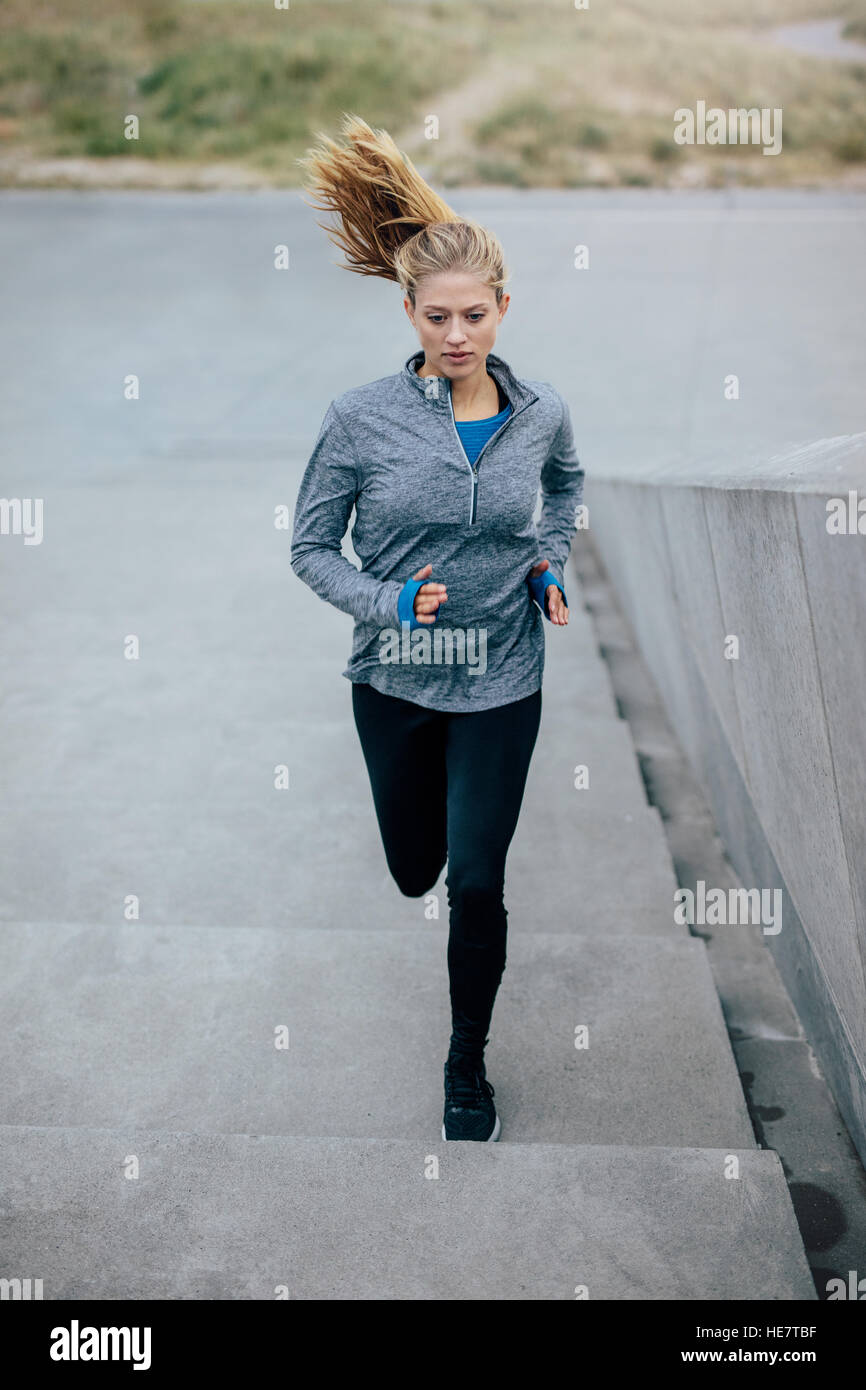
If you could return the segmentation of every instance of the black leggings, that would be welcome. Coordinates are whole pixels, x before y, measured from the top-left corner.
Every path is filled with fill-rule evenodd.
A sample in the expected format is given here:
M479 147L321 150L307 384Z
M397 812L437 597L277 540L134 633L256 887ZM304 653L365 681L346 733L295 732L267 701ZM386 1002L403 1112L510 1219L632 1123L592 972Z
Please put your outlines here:
M450 926L447 952L452 1018L451 1051L479 1059L483 1053L496 995L506 962L507 913L503 901L506 854L515 831L541 715L541 689L515 702L479 712L440 712L381 692L367 683L352 683L353 712L367 768L388 868L402 893L416 898L432 890L446 862Z

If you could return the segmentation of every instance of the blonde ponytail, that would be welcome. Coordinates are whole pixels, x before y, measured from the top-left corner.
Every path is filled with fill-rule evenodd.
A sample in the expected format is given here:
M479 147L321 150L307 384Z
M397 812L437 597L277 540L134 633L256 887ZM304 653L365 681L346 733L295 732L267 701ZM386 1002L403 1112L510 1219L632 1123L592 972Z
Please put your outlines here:
M319 144L298 161L307 174L303 189L316 197L308 204L321 210L337 212L342 227L319 224L345 253L345 268L357 273L398 282L414 306L417 286L424 277L450 270L465 271L493 288L499 301L508 276L499 239L478 224L460 217L434 192L385 130L373 130L361 117L344 112L341 133L345 140L342 145L320 132Z

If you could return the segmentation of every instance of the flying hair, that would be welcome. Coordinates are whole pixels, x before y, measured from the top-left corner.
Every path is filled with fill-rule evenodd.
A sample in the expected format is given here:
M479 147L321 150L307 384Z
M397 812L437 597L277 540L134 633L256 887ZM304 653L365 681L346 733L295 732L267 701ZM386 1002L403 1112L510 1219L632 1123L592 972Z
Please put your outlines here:
M340 142L319 131L316 145L297 161L305 171L304 190L311 195L307 205L337 214L339 226L318 223L345 255L344 268L360 274L398 282L414 306L416 289L423 278L446 271L465 271L493 289L499 302L507 279L503 250L497 238L478 223L459 216L426 182L385 129L375 130L358 115L343 113Z

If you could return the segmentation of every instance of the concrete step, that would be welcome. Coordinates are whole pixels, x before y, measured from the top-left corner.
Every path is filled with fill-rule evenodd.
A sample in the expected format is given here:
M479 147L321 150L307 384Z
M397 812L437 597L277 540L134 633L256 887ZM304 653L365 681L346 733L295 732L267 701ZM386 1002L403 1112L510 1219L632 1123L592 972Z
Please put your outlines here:
M0 1003L5 1021L0 1047L3 1118L12 1124L130 1126L223 1132L431 1139L439 1133L450 1022L445 927L441 922L425 922L408 931L166 927L129 924L112 927L5 925ZM753 1147L755 1142L702 941L638 936L609 939L513 930L487 1055L506 1142ZM288 1028L288 1047L275 1047L275 1029ZM577 1027L588 1027L588 1047L575 1047Z
M264 793L257 803L209 804L195 814L183 800L139 802L121 792L97 802L18 794L15 817L0 822L0 862L17 867L0 881L0 920L121 922L126 894L139 895L142 919L152 924L265 926L277 924L359 927L405 927L424 918L425 900L405 898L389 875L369 788L355 785L349 799L335 795L319 801L312 790ZM544 788L531 789L510 848L506 876L506 903L529 928L579 926L588 930L687 933L673 924L674 877L658 814L654 809L557 817L545 814ZM434 889L444 906L446 867Z
M588 713L576 708L570 716L564 712L553 718L543 717L527 778L526 796L547 808L549 815L567 816L577 828L584 818L605 811L640 811L648 805L646 794L628 724L614 715ZM578 768L587 770L578 777Z
M120 793L144 802L186 796L191 804L258 796L275 763L288 762L299 779L329 763L339 779L345 766L357 775L350 683L341 676L351 645L352 619L318 600L288 569L287 539L272 527L273 490L192 487L155 490L131 486L51 490L52 545L39 549L39 566L34 568L30 548L5 549L3 559L6 606L0 620L7 669L0 754L9 785L26 793L70 794L79 802ZM562 719L570 721L567 741L562 730L549 754L555 775L571 757L589 762L593 783L580 804L632 809L644 796L588 615L580 605L580 582L570 569L571 617L567 630L546 625L544 744ZM121 642L127 632L139 635L140 660L124 661ZM242 574L226 557L243 553ZM608 736L602 731L608 715L617 731Z
M275 767L288 767L290 788L306 801L369 800L369 779L350 707L339 718L283 716L269 721L229 717L219 707L209 708L204 694L198 708L172 690L166 680L165 692L144 699L139 693L125 703L120 693L108 709L104 686L102 708L79 709L72 691L67 690L68 705L62 712L33 700L23 709L8 706L0 738L0 756L8 782L20 788L20 797L41 796L77 805L120 797L136 802L183 801L191 815L200 815L209 807L273 801ZM574 712L569 716L552 716L544 709L526 793L560 811L634 810L647 804L627 725L613 714ZM589 766L590 787L576 791L572 769L579 761Z
M340 1139L154 1131L135 1127L56 1129L0 1126L5 1209L14 1215L4 1238L4 1270L42 1279L44 1299L257 1299L360 1300L574 1300L578 1294L596 1300L812 1300L816 1298L778 1156L765 1150L591 1147L538 1144L447 1144L439 1141ZM134 1155L138 1176L127 1177Z
M225 589L226 578L203 576L192 590L180 575L171 589L164 576L145 585L139 574L136 590L114 589L115 572L108 565L96 575L102 588L96 591L73 574L15 573L22 560L8 551L2 569L9 592L6 611L0 613L0 634L11 658L4 686L26 713L33 701L58 709L69 703L84 716L92 713L94 727L144 696L158 699L172 693L178 709L219 710L239 718L276 719L301 709L312 691L318 697L310 712L348 697L350 682L340 676L351 650L353 619L322 602L300 584L302 605L290 604L284 574L248 597L250 612L240 611L237 593ZM545 689L552 697L565 686L573 704L593 703L599 712L616 711L615 698L588 619L584 632L572 609L567 630L546 628ZM125 660L121 644L127 631L137 633L141 643L138 661ZM25 626L14 618L13 602L26 603L29 621ZM251 670L259 678L253 687L246 677ZM231 655L227 658L227 630L231 631Z
M39 547L39 566L33 565L33 547L5 547L2 559L6 605L0 616L0 634L8 657L6 687L24 710L34 702L59 714L65 705L104 723L104 707L141 698L174 699L194 712L220 708L227 718L278 719L287 712L296 717L312 716L332 699L345 699L349 683L339 677L351 649L352 619L321 600L290 571L290 534L273 529L273 512L286 478L245 478L243 487L193 483L109 485L43 489L46 515L52 517L50 543ZM558 662L568 667L574 699L591 701L601 711L615 706L588 616L581 606L580 581L570 568L567 585L571 604L569 628L555 631L546 622L547 664L555 677ZM122 658L121 641L131 631L141 639L141 659L131 664Z
M688 926L674 922L674 896L677 885L659 813L653 806L632 812L611 811L581 816L577 825L571 815L545 816L540 826L533 823L534 800L529 800L518 824L507 860L505 901L512 921L525 929L576 930L587 935L659 934L671 939L688 935Z

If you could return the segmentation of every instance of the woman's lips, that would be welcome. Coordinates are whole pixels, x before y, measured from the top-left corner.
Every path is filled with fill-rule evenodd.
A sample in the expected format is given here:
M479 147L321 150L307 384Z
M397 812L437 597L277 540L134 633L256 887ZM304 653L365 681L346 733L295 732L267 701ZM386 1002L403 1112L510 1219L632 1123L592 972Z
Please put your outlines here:
M467 351L462 353L446 353L445 355L453 360L458 361L464 360L471 354Z

